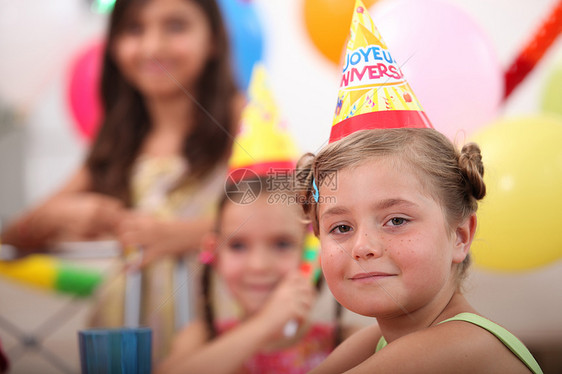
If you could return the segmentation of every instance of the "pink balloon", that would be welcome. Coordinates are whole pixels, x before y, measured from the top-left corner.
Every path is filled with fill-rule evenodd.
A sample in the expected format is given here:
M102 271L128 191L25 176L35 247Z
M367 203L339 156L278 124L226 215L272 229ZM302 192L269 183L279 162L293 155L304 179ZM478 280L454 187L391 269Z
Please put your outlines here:
M402 65L401 69L435 128L453 140L463 132L467 135L495 119L503 96L503 73L492 43L474 21L460 9L450 4L435 0L396 0L379 2L370 11L376 25L393 56Z
M103 51L103 43L95 42L80 52L75 58L71 66L69 73L69 82L67 90L67 98L74 122L78 131L85 139L90 140L95 136L102 116L102 110L99 95L99 84L101 75L101 71Z

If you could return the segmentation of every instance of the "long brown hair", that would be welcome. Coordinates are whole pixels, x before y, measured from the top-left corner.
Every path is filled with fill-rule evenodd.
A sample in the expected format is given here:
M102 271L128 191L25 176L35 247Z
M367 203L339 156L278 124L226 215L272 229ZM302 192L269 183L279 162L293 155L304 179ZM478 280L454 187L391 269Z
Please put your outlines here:
M140 92L123 77L110 53L111 47L132 7L141 5L147 0L117 0L111 16L103 61L101 84L101 98L105 115L98 133L85 163L91 175L91 186L94 191L116 197L130 206L130 181L132 166L151 127L149 116ZM233 114L233 103L238 92L230 65L230 54L227 36L223 20L217 3L213 0L188 0L197 4L205 12L211 27L216 53L208 62L198 82L196 91L199 95L195 98L200 105L195 112L193 129L184 141L182 153L189 164L189 175L185 175L184 182L190 182L204 177L214 169L229 152L236 119ZM192 99L186 96L186 100Z

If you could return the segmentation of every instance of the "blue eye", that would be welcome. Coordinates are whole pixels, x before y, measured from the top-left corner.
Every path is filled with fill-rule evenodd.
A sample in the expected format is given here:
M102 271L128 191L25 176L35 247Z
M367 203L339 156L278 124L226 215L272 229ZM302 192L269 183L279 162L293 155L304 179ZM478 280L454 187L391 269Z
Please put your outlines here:
M336 226L330 230L330 233L343 234L348 232L351 231L351 226L350 226L342 224Z

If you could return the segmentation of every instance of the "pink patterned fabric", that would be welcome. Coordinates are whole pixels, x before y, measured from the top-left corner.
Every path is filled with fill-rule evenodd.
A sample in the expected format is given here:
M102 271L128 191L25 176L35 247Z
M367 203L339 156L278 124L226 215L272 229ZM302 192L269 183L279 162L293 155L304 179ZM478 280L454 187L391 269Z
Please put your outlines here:
M330 324L314 324L309 329L304 337L294 345L281 350L266 352L260 352L246 362L241 373L250 374L273 374L277 373L292 374L303 374L308 372L324 361L334 348L334 326ZM217 329L219 334L223 333L237 326L238 321L227 321L218 324Z

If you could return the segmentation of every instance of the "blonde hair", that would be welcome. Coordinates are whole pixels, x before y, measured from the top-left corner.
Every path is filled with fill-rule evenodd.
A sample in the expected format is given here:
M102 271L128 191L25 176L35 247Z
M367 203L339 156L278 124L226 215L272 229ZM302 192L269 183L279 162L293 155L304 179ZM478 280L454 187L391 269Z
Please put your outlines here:
M406 166L415 173L428 192L442 207L449 228L461 222L477 211L478 201L485 196L486 188L483 179L484 170L480 149L475 143L465 144L460 152L442 133L432 129L398 128L400 129L380 129L359 131L325 147L315 156L310 153L303 155L296 166L303 196L299 199L305 212L311 221L316 234L319 233L317 213L318 205L313 197L313 182L319 188L324 184L327 177L334 184L333 176L340 170L360 165L373 158L390 157L402 166ZM468 256L459 268L459 276L463 275L470 262L470 257Z

